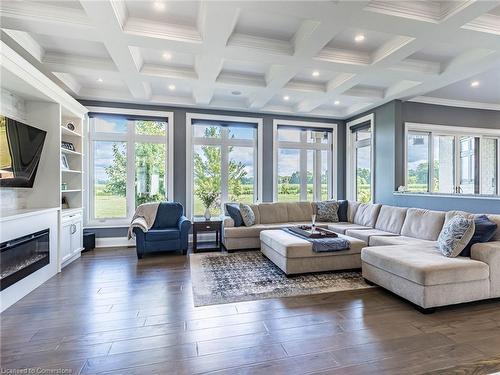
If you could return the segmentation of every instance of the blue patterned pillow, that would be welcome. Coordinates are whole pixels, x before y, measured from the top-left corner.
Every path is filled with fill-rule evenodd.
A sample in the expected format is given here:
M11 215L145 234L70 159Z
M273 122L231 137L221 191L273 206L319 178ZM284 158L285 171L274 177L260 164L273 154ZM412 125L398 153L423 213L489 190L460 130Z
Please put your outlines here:
M437 240L438 247L442 254L448 257L457 257L470 241L474 233L475 227L474 220L465 218L464 216L456 215L445 224Z
M230 217L233 219L235 228L236 227L240 227L244 224L242 216L239 207L240 206L236 203L233 204L230 203L226 204L226 209Z
M339 222L338 213L339 205L337 201L320 201L316 203L317 221L322 222Z
M240 204L239 209L240 207L240 212L245 226L251 226L255 224L255 215L253 211L249 205L244 204Z
M475 230L472 238L465 248L459 255L462 256L470 257L471 253L471 248L474 244L479 243L489 242L495 233L497 228L497 224L489 219L486 215L475 216L474 222L475 224Z

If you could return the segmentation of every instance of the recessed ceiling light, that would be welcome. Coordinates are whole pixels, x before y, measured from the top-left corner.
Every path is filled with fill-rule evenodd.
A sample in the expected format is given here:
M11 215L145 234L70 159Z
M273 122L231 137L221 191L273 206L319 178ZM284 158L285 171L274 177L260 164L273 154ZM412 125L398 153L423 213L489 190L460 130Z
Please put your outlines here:
M170 60L172 57L171 53L167 52L164 52L162 55L162 57L166 60Z
M168 87L168 88L170 91L174 91L176 88L177 87L173 84L170 84Z
M364 41L365 40L365 36L363 34L359 34L355 36L354 40L359 43Z
M231 94L234 95L238 96L242 94L242 93L241 91L235 90L236 91L232 91Z
M164 11L166 8L166 4L162 1L154 1L153 4L154 9L158 11Z
M320 75L319 71L313 71L312 74L313 77L318 77Z
M477 81L472 81L470 85L472 87L478 87L480 84L480 82L476 80Z
M98 78L97 81L97 82L102 83L103 81L103 79L102 78Z
M339 105L340 103L340 101L336 100L335 102L334 100L334 105Z
M287 101L291 98L288 96L284 96L283 99L285 101Z

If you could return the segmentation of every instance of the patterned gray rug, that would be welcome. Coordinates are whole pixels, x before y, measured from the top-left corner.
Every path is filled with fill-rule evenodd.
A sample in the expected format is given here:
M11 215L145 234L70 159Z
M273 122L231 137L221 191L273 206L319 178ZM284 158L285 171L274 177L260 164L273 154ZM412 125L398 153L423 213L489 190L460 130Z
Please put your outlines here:
M263 299L316 294L366 288L371 287L364 282L360 272L355 271L343 272L332 272L318 273L286 277L282 271L258 251L251 251L247 252L190 254L190 261L191 277L193 290L194 306L200 306Z

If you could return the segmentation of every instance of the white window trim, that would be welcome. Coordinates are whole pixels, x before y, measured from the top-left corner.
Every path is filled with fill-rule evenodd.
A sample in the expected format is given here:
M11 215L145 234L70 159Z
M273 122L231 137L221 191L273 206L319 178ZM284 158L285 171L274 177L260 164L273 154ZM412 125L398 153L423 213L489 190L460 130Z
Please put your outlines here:
M93 214L94 175L93 173L94 157L91 144L95 140L94 131L90 125L90 118L88 119L86 148L89 152L86 152L85 171L88 177L85 179L86 201L86 226L101 227L108 227L127 226L130 222L135 210L134 194L129 194L129 191L134 191L135 185L135 152L129 153L128 148L133 147L135 142L146 142L166 144L167 148L166 158L167 178L166 200L173 200L173 179L174 173L173 169L174 165L173 157L174 137L174 117L173 112L134 109L105 107L100 107L88 106L89 112L107 114L128 115L166 118L168 122L166 132L166 142L159 141L161 136L135 135L130 131L124 134L109 134L104 133L99 135L99 140L122 141L127 141L127 155L133 155L132 160L127 159L127 218L94 219Z
M408 133L414 132L429 133L430 138L429 143L429 161L434 160L433 139L433 135L438 135L458 137L463 136L471 136L479 138L481 143L484 138L493 138L497 139L497 155L498 159L497 166L497 175L499 180L497 183L497 195L500 195L500 129L469 127L452 126L448 125L430 124L409 122L405 122L404 131L404 185L408 186ZM460 154L457 139L455 139L455 153L454 157L455 171L455 185L460 185ZM428 193L437 194L445 194L447 193L434 192L432 183L433 179L433 168L428 168L430 169ZM479 191L482 192L481 179L479 181ZM483 194L465 194L480 196ZM480 154L482 151L482 147L480 147Z
M375 149L376 145L375 138L375 128L374 113L372 113L346 123L346 199L351 200L356 200L356 183L354 180L356 177L355 165L356 161L356 149L354 144L355 140L355 134L351 133L350 128L364 122L370 121L371 133L371 153L370 158L371 170L370 174L371 178L371 203L374 203L375 191Z
M186 113L186 217L193 219L193 206L194 202L193 195L194 190L193 165L193 142L197 140L192 135L192 124L193 120L204 120L225 121L251 123L257 124L256 151L254 155L254 162L257 170L254 177L257 179L256 190L254 194L254 199L255 203L262 201L263 185L262 171L263 167L263 118L232 116L214 115L199 113ZM220 146L220 140L212 140L203 138L202 143L207 145L213 142ZM248 140L241 140L241 146L248 146ZM231 144L237 144L239 140L233 140ZM221 185L221 189L228 188ZM228 170L223 167L221 171Z
M278 189L277 191L278 173L277 162L279 145L285 148L292 148L297 149L312 150L316 148L324 150L326 148L312 143L304 144L304 146L295 142L278 141L278 126L281 125L301 127L306 127L330 129L332 130L332 147L331 151L332 157L328 162L328 167L331 172L331 178L329 190L329 198L336 199L337 197L337 171L338 167L337 158L337 151L338 123L326 123L302 121L273 119L273 201L278 202ZM313 195L317 195L316 191ZM316 167L321 168L321 166Z

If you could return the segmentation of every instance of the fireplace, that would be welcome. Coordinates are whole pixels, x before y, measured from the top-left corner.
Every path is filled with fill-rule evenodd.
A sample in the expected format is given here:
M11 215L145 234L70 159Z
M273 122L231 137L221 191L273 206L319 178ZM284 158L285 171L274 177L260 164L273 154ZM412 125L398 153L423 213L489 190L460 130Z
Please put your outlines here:
M49 228L38 232L8 241L4 242L0 244L0 290L3 290L48 264L50 263L49 250Z

